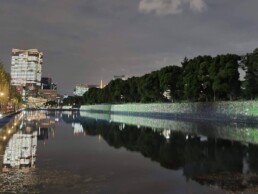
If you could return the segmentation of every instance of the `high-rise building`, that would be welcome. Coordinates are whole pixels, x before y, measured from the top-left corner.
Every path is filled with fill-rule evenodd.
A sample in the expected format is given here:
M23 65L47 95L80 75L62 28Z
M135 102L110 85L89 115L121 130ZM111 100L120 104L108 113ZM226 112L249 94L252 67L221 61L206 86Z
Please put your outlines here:
M51 89L52 79L53 78L47 77L42 77L41 80L41 88L44 89Z
M39 86L41 85L42 67L43 57L43 53L41 52L37 49L30 49L26 50L18 49L12 49L11 71L11 84L15 86L25 86L32 85Z

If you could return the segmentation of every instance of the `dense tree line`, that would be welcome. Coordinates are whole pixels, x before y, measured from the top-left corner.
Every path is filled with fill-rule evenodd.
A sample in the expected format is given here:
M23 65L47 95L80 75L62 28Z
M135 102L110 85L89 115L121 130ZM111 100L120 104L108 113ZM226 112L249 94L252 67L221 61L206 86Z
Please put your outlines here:
M173 91L170 94L172 100L180 100L181 95L182 91L181 83L182 75L182 68L177 66L170 66L160 69L162 70L152 72L141 77L133 77L126 80L116 79L118 80L112 80L105 88L101 89L96 88L92 88L87 92L83 95L83 101L85 104L108 103L116 103L139 102L168 102L169 100L164 96L164 92L169 91Z
M116 79L118 80L112 80L104 89L92 88L87 92L86 92L79 104L119 103L138 102L144 103L159 102L174 102L187 101L191 102L204 101L216 101L239 100L244 99L248 100L255 99L258 95L258 49L254 49L253 53L249 53L243 56L233 54L219 55L214 57L210 56L199 56L192 59L185 58L181 64L181 66L171 66L165 67L157 71L154 71L141 77L133 77L126 80ZM242 71L244 76L242 80L240 78L240 71ZM71 97L69 101L73 101Z
M13 86L11 86L11 78L10 74L5 71L2 63L0 61L0 105L3 106L7 104L8 103L12 103L12 104L17 106L20 102L21 104L21 97L19 93L17 92L15 87Z

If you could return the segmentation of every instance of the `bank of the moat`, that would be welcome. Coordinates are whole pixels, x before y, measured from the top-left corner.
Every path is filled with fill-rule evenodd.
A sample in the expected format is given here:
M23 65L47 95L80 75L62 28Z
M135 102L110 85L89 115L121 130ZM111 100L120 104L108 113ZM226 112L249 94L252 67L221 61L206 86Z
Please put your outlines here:
M210 120L227 121L255 123L258 122L258 101L235 101L233 102L218 102L210 103L212 102L205 103L201 102L195 103L159 103L143 104L139 103L125 104L118 104L112 105L108 104L96 105L87 105L81 106L80 110L85 111L101 113L108 113L126 115L136 116L157 117L161 117L181 119L204 120Z

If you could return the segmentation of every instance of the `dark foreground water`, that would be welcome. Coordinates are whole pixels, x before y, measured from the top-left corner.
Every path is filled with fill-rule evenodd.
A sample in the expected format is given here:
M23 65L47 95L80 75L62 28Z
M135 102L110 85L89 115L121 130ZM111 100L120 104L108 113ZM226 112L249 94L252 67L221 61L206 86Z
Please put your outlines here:
M218 193L258 193L258 129L254 126L233 123L229 124L200 122L195 123L141 117L130 117L119 115L91 114L84 112L58 112L35 111L31 112L24 112L16 116L13 121L1 128L0 133L0 193L101 193L105 194L136 193L185 193L189 194Z

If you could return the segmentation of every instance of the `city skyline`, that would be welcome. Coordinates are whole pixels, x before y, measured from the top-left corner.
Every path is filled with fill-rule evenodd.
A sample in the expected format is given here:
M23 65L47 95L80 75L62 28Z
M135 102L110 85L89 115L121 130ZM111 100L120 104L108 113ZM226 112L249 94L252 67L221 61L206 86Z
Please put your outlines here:
M128 1L110 0L106 1L96 0L61 1L37 0L32 3L28 0L24 1L12 0L14 1L1 0L0 15L1 30L0 35L0 58L3 62L7 71L10 72L11 62L11 48L22 48L27 49L36 48L44 53L43 77L50 75L58 85L60 94L72 94L74 86L78 83L98 84L101 79L106 84L112 79L114 75L139 76L172 64L179 65L185 56L190 58L199 55L215 55L225 53L245 54L254 50L258 45L256 19L258 15L256 9L258 2L249 0L245 1L235 0L224 1L220 0L215 2L210 0L132 0Z

